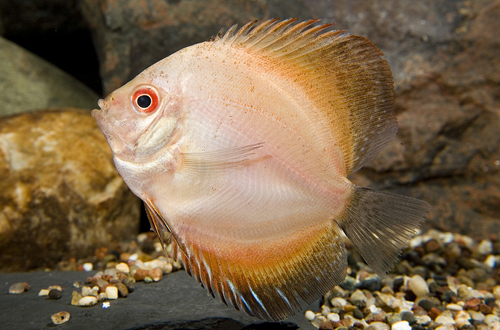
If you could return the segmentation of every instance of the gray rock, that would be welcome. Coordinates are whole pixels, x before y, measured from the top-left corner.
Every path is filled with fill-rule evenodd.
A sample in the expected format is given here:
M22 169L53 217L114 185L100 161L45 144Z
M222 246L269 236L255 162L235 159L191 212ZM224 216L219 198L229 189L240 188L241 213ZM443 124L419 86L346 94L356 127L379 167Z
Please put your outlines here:
M382 1L342 0L338 1L320 0L229 2L221 0L159 1L123 0L120 6L104 5L98 0L84 0L83 5L85 15L91 26L99 55L105 92L115 89L155 62L184 47L206 40L222 27L227 28L235 23L243 24L255 18L264 19L279 17L321 18L323 22L334 22L336 28L367 37L385 53L393 72L396 90L396 105L400 126L399 134L377 159L351 178L360 185L383 189L424 199L433 206L426 227L435 226L447 231L459 231L475 237L483 237L492 232L500 232L500 216L496 211L500 193L500 121L499 114L500 72L491 68L500 67L500 57L493 55L500 53L499 30L500 0L471 1L465 0Z
M24 49L5 39L0 37L0 80L0 101L2 105L0 109L0 117L38 109L67 107L86 108L90 109L95 108L99 96L83 84L53 65Z
M64 292L71 292L73 282L84 279L88 274L81 272L40 272L0 274L0 291L6 292L11 284L20 280L31 282L33 290L17 295L0 294L0 310L2 310L2 329L44 329L51 324L50 317L55 311L67 310L71 315L71 320L64 325L65 329L78 330L107 329L162 329L166 330L181 329L229 329L233 330L250 329L295 329L312 330L316 329L305 318L302 313L282 322L270 323L254 318L225 305L219 299L214 299L205 292L193 278L189 277L185 272L179 271L169 275L160 282L152 284L136 283L136 290L127 297L111 301L109 309L101 308L100 304L85 308L69 305L72 296L63 294L62 299L49 301L38 298L38 291L55 283L60 284ZM304 309L315 309L318 305L303 305Z

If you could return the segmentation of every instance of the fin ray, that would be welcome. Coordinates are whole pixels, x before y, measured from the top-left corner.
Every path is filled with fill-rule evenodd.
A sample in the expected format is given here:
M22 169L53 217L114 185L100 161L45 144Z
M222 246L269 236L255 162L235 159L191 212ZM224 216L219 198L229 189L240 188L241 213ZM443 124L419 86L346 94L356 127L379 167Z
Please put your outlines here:
M355 187L351 202L343 218L339 221L341 227L363 258L378 275L384 275L396 262L402 249L407 246L409 240L423 221L430 208L426 202L410 197L358 187Z
M224 149L215 151L205 152L192 152L182 153L183 159L183 169L189 172L203 173L218 172L231 168L239 166L248 161L250 156L253 155L255 150L261 148L265 143L258 143L256 144L248 145L241 147Z
M294 19L279 21L272 19L259 24L251 23L238 32L226 33L223 38L216 38L214 42L223 43L246 50L249 54L273 60L278 74L284 74L285 81L292 81L297 84L314 105L309 111L317 112L313 118L321 118L330 129L324 129L318 132L324 141L333 140L342 152L346 175L356 171L373 159L389 142L397 133L398 127L394 109L394 95L391 71L380 50L365 38L346 34L343 30L328 30L331 24L313 26L317 21L311 20L293 25Z

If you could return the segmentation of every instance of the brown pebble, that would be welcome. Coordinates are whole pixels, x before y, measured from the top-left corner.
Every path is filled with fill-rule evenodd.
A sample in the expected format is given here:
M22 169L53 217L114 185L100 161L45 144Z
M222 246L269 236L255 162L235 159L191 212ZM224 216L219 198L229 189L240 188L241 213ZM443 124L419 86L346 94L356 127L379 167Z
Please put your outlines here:
M114 285L118 288L119 296L125 298L128 296L129 292L129 291L126 285L120 282L119 282Z
M440 249L440 245L438 241L434 239L431 239L425 243L424 246L426 252L429 253L434 252Z
M331 330L335 329L335 328L331 321L325 321L327 322L323 322L320 326L319 329L322 330Z
M345 318L336 322L332 322L335 329L339 327L348 327L350 324L350 320L349 318Z
M66 311L63 311L56 313L51 316L52 322L57 325L62 324L66 322L70 319L70 313Z
M134 279L137 281L143 281L148 275L149 277L149 270L143 269L137 269L137 270L134 275Z
M51 299L60 299L62 295L62 294L61 290L55 289L54 288L50 290L48 296Z
M154 282L157 282L161 280L163 276L163 271L159 268L155 268L149 272L149 276L153 279Z
M485 304L480 304L479 308L480 312L486 315L491 314L492 312L492 308L489 306Z
M30 286L27 282L20 282L18 283L12 284L9 288L9 293L12 294L19 294L26 291L30 290L31 287Z
M441 313L441 311L435 307L432 307L430 311L428 312L428 316L431 317L432 320L435 320Z
M419 316L428 315L427 311L423 308L421 306L415 305L414 306L412 309L413 312L415 316Z
M481 303L480 299L478 298L473 298L467 301L466 301L463 307L464 310L472 310L477 311L479 310L479 306Z

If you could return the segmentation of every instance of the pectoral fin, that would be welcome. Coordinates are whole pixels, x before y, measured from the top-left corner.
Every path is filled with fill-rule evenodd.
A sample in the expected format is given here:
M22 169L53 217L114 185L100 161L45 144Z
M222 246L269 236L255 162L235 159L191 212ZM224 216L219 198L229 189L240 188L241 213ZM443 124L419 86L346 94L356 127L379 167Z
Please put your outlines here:
M235 148L229 148L215 151L205 152L190 152L182 153L183 159L183 170L191 172L204 173L204 174L213 172L217 172L242 165L251 158L250 156L254 155L256 149L261 148L264 143L256 143L258 144L253 144Z

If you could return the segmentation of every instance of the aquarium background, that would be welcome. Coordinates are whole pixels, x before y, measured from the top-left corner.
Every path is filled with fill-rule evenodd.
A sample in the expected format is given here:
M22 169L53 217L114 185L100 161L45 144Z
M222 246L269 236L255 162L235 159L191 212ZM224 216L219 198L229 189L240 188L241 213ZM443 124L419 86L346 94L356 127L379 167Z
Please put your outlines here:
M101 246L115 246L122 240L149 229L138 201L128 192L112 169L110 155L103 137L84 120L64 121L65 116L47 116L43 110L73 111L66 108L81 108L89 114L97 100L125 83L153 63L184 47L207 40L221 29L259 19L298 17L301 21L316 17L323 23L335 23L335 29L345 29L347 33L365 36L381 49L391 67L394 79L397 113L400 129L396 139L370 164L350 178L358 184L424 199L432 206L428 221L423 226L424 231L430 228L466 234L478 239L500 234L500 55L500 0L425 0L419 1L307 0L279 1L164 0L1 0L0 5L0 97L2 101L0 127L0 259L4 270L27 269L49 266L67 257L81 257ZM28 112L27 117L13 121L12 114ZM43 132L35 128L39 123L49 121ZM68 149L78 150L79 158L72 157Z

